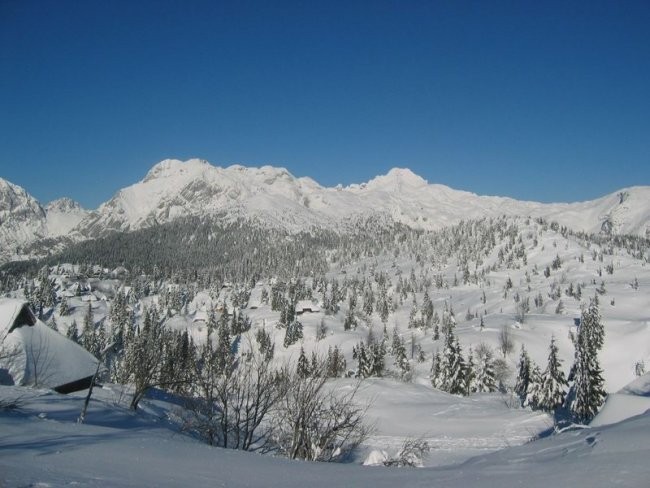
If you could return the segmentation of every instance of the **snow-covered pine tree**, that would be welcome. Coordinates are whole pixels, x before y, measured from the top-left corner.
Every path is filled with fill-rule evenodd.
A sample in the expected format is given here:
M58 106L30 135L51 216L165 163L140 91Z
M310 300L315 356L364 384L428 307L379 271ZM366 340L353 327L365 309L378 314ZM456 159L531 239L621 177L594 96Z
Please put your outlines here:
M531 361L526 350L524 345L522 344L518 366L517 375L514 391L519 398L523 406L526 399L528 392L530 382L531 368Z
M452 373L449 393L460 395L466 395L467 389L467 369L464 357L463 358L462 350L457 336L454 345L455 351L453 356L454 360L450 365Z
M59 332L58 331L58 326L54 315L52 315L49 321L47 321L46 325L55 331Z
M401 379L405 380L409 378L411 370L409 361L406 354L406 349L402 340L399 336L395 337L395 334L393 338L392 352L394 359L394 364L398 374Z
M604 380L598 358L598 353L603 346L604 338L604 329L602 324L597 299L592 299L587 309L583 310L580 324L575 341L575 357L572 372L573 384L567 397L569 401L569 409L577 422L587 423L594 417L605 400Z
M547 366L541 377L541 385L540 396L538 404L539 408L548 412L552 412L564 404L566 393L567 382L564 373L561 368L561 360L557 357L558 349L555 343L554 337L552 337L550 345Z
M431 385L435 388L440 388L441 373L440 369L441 357L439 351L436 351L432 358L432 364L430 373L430 377Z
M259 351L265 361L270 361L274 357L274 353L275 345L272 341L270 334L263 329L265 328L258 328L255 334L255 338L258 345Z
M215 310L211 307L208 313L207 330L207 334L208 338L217 330L218 324L216 316Z
M72 323L70 325L67 330L66 335L67 338L77 343L80 343L80 340L78 328L76 321L73 319Z
M539 408L539 403L541 396L541 371L539 367L531 361L530 373L527 394L523 404L524 407L529 407L535 410Z
M299 340L303 338L303 328L302 323L297 320L293 320L286 328L285 337L283 343L285 348L295 343Z
M312 376L320 376L324 375L324 366L318 357L315 351L312 351L310 361L310 371Z
M494 355L492 349L485 344L480 344L476 352L477 359L474 377L474 384L472 390L476 392L492 392L497 390L496 380L493 361L494 359Z
M433 331L433 340L439 340L440 336L440 329L439 325L440 323L440 319L437 311L434 311L434 313L432 317Z
M327 365L327 369L326 373L328 377L338 377L342 375L345 371L346 367L346 363L345 358L340 352L337 345L332 350L331 346L328 350Z
M94 320L94 316L91 302L89 302L84 319L84 323L82 339L82 346L88 351L94 354L93 350L94 351L96 347L95 326Z
M308 378L311 374L311 370L309 362L307 358L303 347L301 346L300 350L300 354L297 362L296 373L300 378Z
M60 316L66 316L70 313L68 301L66 297L63 297L59 305L59 312Z
M234 360L234 355L232 349L232 338L225 311L218 321L217 330L216 350L217 360L216 367L221 371L227 371L231 367Z
M471 393L476 391L475 387L476 369L476 365L474 359L474 352L471 346L468 351L468 356L466 369L466 373L467 395L471 394Z
M357 360L357 369L356 376L359 378L366 378L371 376L373 368L372 365L372 355L368 353L365 343L362 341L353 348L353 358Z
M371 357L371 371L370 376L374 376L379 377L383 376L385 365L385 357L386 351L385 342L383 340L375 340L371 333L369 335L368 339L367 350Z

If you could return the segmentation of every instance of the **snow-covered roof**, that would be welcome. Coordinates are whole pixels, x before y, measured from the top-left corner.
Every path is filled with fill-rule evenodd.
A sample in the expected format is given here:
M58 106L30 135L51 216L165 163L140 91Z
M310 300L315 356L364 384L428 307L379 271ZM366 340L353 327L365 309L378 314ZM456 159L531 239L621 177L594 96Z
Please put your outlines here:
M320 311L320 307L318 304L314 304L312 301L308 300L300 300L296 303L295 310L296 312L300 312L307 311L317 312Z
M26 301L0 298L0 344L7 353L0 361L0 368L6 371L5 377L9 376L15 384L32 385L51 388L55 388L93 375L97 365L97 359L79 345L45 325L25 308ZM14 325L24 309L29 313L29 322L33 321L33 325L27 323Z
M195 314L193 318L193 322L204 321L202 322L207 322L208 320L208 313L202 310L198 310Z
M198 292L190 304L188 308L190 311L201 311L206 312L213 308L213 300L207 292Z
M0 338L4 339L5 335L9 333L9 331L13 325L16 318L25 303L24 301L15 299L0 299Z

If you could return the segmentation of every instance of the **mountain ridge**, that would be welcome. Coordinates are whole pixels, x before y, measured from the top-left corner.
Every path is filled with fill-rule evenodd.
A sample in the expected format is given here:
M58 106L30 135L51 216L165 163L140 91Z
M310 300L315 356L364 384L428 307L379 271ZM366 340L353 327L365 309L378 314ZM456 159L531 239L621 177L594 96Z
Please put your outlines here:
M250 167L237 164L226 167L214 166L204 159L166 159L152 166L142 180L121 189L110 199L89 212L69 198L60 199L43 206L25 190L0 178L0 243L3 249L1 260L20 256L19 247L44 238L67 237L77 241L104 236L112 232L128 232L186 217L208 217L217 215L232 219L245 218L270 227L282 227L290 231L301 231L316 227L343 231L357 221L374 218L387 219L421 230L435 230L468 219L503 215L539 217L554 221L577 231L650 236L650 185L625 188L591 201L571 203L542 203L497 196L483 196L427 181L407 168L395 168L364 183L326 188L309 177L295 177L286 168L270 166Z

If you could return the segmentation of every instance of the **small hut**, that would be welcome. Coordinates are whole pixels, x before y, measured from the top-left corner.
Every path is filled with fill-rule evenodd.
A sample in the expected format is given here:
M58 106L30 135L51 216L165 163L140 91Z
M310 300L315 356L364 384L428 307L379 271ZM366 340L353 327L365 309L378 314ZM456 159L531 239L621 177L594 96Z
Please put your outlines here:
M68 393L88 388L97 366L97 359L82 347L47 326L36 318L25 301L12 299L0 299L0 373L0 377L4 383L50 388L61 393Z

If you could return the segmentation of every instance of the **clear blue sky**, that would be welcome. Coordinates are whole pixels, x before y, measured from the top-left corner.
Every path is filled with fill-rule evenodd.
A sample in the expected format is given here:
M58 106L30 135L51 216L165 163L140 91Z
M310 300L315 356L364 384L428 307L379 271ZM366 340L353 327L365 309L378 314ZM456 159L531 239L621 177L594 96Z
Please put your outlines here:
M0 176L24 187L42 202L68 195L92 209L119 189L140 179L159 159L200 157L220 166L232 164L284 166L297 176L309 175L325 186L364 181L395 166L408 167L428 180L483 194L496 194L541 201L573 201L594 198L625 186L650 184L650 1L528 2L357 1L131 1L0 0Z

